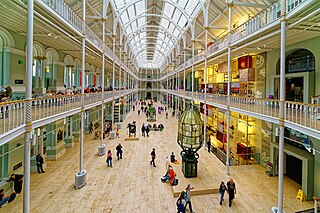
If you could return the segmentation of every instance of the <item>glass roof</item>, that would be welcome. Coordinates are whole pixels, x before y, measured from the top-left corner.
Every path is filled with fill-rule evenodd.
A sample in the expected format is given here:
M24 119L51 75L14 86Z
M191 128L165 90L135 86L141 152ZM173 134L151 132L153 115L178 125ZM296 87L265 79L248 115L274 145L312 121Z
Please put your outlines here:
M162 9L156 5L147 6L153 1L143 0L113 0L118 13L120 16L120 23L124 32L128 37L130 48L133 54L136 65L140 68L162 68L166 61L178 39L180 39L185 31L189 21L194 18L200 9L199 0L162 0ZM156 8L157 14L152 13L155 6ZM148 34L151 32L155 32L152 37ZM157 21L156 22L152 21L154 17ZM160 2L161 0L156 0Z

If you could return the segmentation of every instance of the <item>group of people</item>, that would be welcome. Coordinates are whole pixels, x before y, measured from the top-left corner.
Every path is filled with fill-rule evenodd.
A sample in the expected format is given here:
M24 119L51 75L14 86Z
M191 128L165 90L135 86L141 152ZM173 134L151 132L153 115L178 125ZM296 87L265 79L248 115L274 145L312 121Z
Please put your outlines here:
M224 200L224 195L226 191L227 191L227 192L229 196L229 207L233 206L232 205L232 202L235 197L236 191L236 187L234 182L232 178L230 178L226 185L225 185L223 181L221 181L221 183L219 187L220 199L220 205L222 205L222 203Z
M122 159L123 150L121 149L123 148L120 142L116 147L116 153L118 160ZM106 162L109 167L112 167L112 159L113 159L112 155L112 151L110 150L108 150L107 155L107 157Z
M10 193L10 195L6 195L3 193L5 193L4 189L0 189L0 207L7 203L7 202L10 203L15 199L16 195L16 194L20 194L22 190L23 183L23 179L24 175L18 174L13 174L5 181L8 182L12 181L14 184L14 192Z
M153 127L151 124L147 124L147 125L144 123L143 122L141 129L142 135L144 138L146 134L148 138L149 137L149 133L151 130L156 131L162 131L164 129L164 125L160 123L159 125L155 124L153 124Z
M191 213L193 213L193 210L191 202L191 190L194 189L190 184L188 184L185 190L187 191L182 191L177 201L176 202L178 213L185 213L187 205L189 206L189 209Z
M146 126L143 122L141 129L142 135L144 138L146 134L147 136L148 137L149 137L149 133L151 128L151 124L147 125Z

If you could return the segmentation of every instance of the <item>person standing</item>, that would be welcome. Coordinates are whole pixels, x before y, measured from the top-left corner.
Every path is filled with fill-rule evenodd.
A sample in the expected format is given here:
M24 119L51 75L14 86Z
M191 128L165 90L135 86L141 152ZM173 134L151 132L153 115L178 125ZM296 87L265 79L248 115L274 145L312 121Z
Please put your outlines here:
M220 199L220 204L221 206L224 199L224 195L226 190L226 187L223 181L221 181L221 183L219 187Z
M207 143L208 149L209 154L210 153L211 141L210 137Z
M122 145L119 143L116 148L117 154L116 152L119 161L119 159L122 159L122 151L123 153L122 149Z
M191 201L191 189L194 189L189 183L186 189L186 205L190 204L189 205L189 209L191 213L193 213L193 211Z
M168 112L166 112L166 119L168 119Z
M93 123L91 121L89 124L89 133L90 135L93 131Z
M107 165L111 167L112 167L112 154L111 150L108 150L107 157Z
M176 202L178 212L176 213L185 213L186 207L186 201L184 197L185 193L186 192L182 191L177 201Z
M232 202L235 197L236 192L236 188L235 183L234 183L232 178L230 178L230 179L227 183L227 191L229 195L229 207L233 206L232 205Z
M39 153L36 157L37 170L39 174L41 170L42 174L43 172L44 174L43 165L44 162L42 157Z
M145 131L147 135L147 137L149 137L150 127L148 124L145 130Z
M140 108L138 111L138 117L140 114Z
M144 136L145 138L145 132L146 128L143 122L141 130L143 138Z
M13 181L14 183L14 191L16 194L20 194L22 190L23 183L23 179L24 175L18 174L13 174L5 181L8 182Z
M152 160L150 161L150 165L154 165L152 166L156 167L155 162L156 155L155 150L155 149L154 147L151 153L151 156Z

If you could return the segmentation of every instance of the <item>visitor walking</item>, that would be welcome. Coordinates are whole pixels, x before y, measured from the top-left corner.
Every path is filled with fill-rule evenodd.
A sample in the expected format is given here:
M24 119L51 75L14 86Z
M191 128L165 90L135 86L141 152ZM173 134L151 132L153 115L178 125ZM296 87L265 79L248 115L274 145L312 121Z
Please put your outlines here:
M166 119L168 119L168 112L166 112Z
M146 130L145 129L147 136L148 137L149 137L150 127L151 126L147 125Z
M38 173L44 173L43 166L43 164L44 162L42 157L39 153L36 157L36 161L37 169Z
M119 161L119 159L122 159L122 153L123 153L122 149L122 145L119 143L116 148L116 153Z
M176 200L177 210L178 210L177 213L185 213L186 209L186 203L185 196L184 198L185 193L186 192L182 191L177 201Z
M138 117L140 114L140 108L138 111Z
M191 213L193 213L193 211L191 201L191 189L194 189L189 183L186 189L186 205L190 204L189 205L189 209Z
M111 150L108 150L107 156L107 160L106 161L108 166L112 167L112 154Z
M145 137L145 132L146 128L144 123L143 123L141 128L142 136Z
M229 207L233 206L232 205L232 202L235 197L236 192L236 188L235 183L234 183L232 178L230 178L230 179L227 183L227 191L229 195Z
M151 155L152 161L151 159L150 164L154 166L155 167L156 167L155 162L156 155L155 150L155 149L154 147L151 153Z
M220 199L220 204L221 206L224 199L224 195L226 190L226 187L223 181L221 181L221 183L219 187Z

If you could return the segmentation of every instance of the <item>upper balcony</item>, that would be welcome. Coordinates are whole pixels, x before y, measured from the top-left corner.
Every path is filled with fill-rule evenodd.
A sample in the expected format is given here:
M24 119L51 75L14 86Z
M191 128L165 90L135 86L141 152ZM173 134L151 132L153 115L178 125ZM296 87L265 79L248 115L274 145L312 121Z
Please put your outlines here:
M243 47L245 46L257 44L264 39L269 39L273 36L280 36L280 29L279 31L280 24L281 2L280 0L275 3L233 30L231 36L231 47L233 52L243 52ZM286 0L286 4L287 20L292 20L292 22L288 21L287 29L291 28L306 21L308 17L312 17L313 13L317 12L320 9L316 6L319 2L311 0ZM225 56L227 50L229 37L226 35L216 40L208 47L207 52L203 51L196 55L192 58L176 67L172 72L163 76L160 80L164 80L170 76L175 74L194 65L204 62L205 58L212 59L215 57L220 57L224 54ZM300 20L299 17L295 17L301 12L308 9L311 8L308 12L309 13Z
M41 6L39 7L57 18L68 27L74 31L80 36L82 35L83 19L77 15L67 3L63 0L38 0L36 6ZM117 64L128 73L136 78L137 78L136 74L132 72L118 56L111 51L109 47L101 40L97 34L90 29L89 26L85 24L84 28L85 30L86 40L93 46L102 53L104 52L107 56L109 58Z
M319 102L316 104L307 104L298 102L284 101L285 111L285 126L292 128L318 139L320 139L320 106ZM279 124L279 110L281 102L279 100L271 99L257 98L253 98L237 96L230 96L230 101L229 106L231 111L240 113L260 119L274 123ZM224 95L207 93L207 94L195 92L190 92L182 90L170 90L162 89L161 91L166 93L173 94L178 96L183 97L224 109L226 110L228 105L228 96Z

